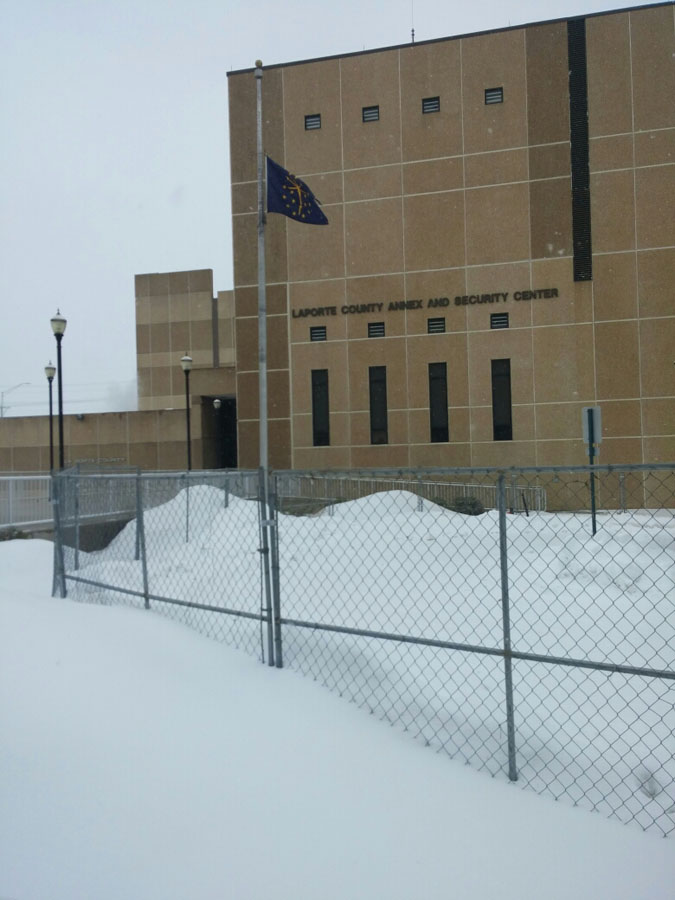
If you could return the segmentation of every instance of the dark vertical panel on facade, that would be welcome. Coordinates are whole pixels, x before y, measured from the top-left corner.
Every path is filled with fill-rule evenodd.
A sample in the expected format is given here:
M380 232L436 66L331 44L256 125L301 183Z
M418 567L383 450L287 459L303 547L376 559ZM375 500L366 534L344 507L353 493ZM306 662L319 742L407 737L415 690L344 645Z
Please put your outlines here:
M428 367L429 381L430 436L430 442L447 442L449 438L448 405L447 378L447 363L430 363Z
M311 370L312 410L313 446L329 446L330 442L329 419L328 369Z
M572 200L573 257L574 281L592 281L591 215L590 204L589 146L588 107L585 18L568 21L568 44L569 78Z
M371 439L371 444L388 444L387 389L386 382L386 366L374 366L369 368L370 417Z
M493 429L493 441L513 440L512 428L512 410L511 387L510 359L492 359L491 364L492 395Z

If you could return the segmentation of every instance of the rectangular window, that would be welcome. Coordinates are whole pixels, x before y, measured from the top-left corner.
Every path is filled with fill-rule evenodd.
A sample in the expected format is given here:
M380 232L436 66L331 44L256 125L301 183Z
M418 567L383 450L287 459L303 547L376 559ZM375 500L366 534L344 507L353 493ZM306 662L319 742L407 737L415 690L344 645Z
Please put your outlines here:
M490 329L502 329L509 328L509 313L495 313L490 315Z
M311 115L306 115L304 118L305 126L305 130L317 130L321 128L321 114L313 114Z
M447 442L449 438L448 407L447 376L447 363L429 363L428 369L429 387L430 433L430 442Z
M422 110L423 114L435 113L440 111L440 96L435 97L423 98L422 103Z
M485 105L495 104L503 103L503 87L494 87L496 88L485 89Z
M370 418L371 444L388 444L388 437L387 391L386 382L386 366L370 366L369 372Z
M362 122L370 122L379 121L379 105L362 107Z
M491 364L492 395L493 429L493 441L513 440L512 427L511 375L510 366L510 359L492 359Z
M384 322L372 322L368 324L368 338L381 337L385 336L385 326Z
M440 317L436 318L429 318L427 321L427 329L429 334L440 333L445 333L446 329L446 321L444 317Z
M327 337L327 331L326 326L311 326L310 329L310 341L326 341Z
M313 446L328 446L330 442L329 427L328 369L311 370L312 412Z

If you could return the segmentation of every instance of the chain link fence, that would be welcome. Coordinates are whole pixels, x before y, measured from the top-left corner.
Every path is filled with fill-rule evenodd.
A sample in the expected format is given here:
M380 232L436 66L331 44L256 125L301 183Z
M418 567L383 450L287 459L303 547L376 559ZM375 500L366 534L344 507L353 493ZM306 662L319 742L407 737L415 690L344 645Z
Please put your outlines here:
M152 608L274 665L288 667L311 677L431 747L500 778L515 780L533 790L666 835L675 831L675 468L650 466L398 471L274 473L265 492L257 472L210 472L91 476L65 473L56 477L55 591L82 600ZM105 548L85 553L79 543L83 497L95 505L126 509L122 530Z

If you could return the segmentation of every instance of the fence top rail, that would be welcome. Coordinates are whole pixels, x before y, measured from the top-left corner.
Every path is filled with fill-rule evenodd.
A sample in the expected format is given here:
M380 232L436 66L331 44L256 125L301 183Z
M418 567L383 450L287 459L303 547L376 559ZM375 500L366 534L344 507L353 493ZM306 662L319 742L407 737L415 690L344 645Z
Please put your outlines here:
M472 475L500 475L574 473L586 473L590 472L604 474L631 472L675 471L675 461L664 463L585 465L504 467L433 467L362 469L290 470L274 470L272 474L280 476L296 476L322 478L380 478L388 480L394 480L404 475L412 475L417 476L447 474Z
M206 477L211 478L223 478L232 479L238 477L249 477L258 475L258 470L238 469L218 469L212 470L202 469L189 471L181 470L167 470L112 472L80 472L69 470L55 473L55 478L97 480L111 480L115 479L126 480L139 478L146 479L178 479L195 480Z
M27 474L24 473L20 474L16 474L0 475L0 482L32 481L48 481L51 479L51 475L43 473Z

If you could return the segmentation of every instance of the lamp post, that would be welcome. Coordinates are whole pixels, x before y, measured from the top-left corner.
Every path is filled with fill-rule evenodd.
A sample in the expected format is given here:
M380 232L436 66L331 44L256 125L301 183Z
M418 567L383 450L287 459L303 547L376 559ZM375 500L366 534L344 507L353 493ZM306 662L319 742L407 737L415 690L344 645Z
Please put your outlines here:
M49 386L49 427L50 467L50 473L54 468L54 453L53 430L53 381L56 371L56 369L51 362L44 369Z
M57 308L57 313L51 318L51 325L57 344L57 365L58 377L57 382L58 404L59 453L59 468L64 469L64 443L63 420L63 398L61 344L66 329L67 321L60 313Z
M186 431L187 453L187 468L189 472L192 468L191 451L190 411L189 378L193 360L187 353L181 359L181 364L185 378L186 417Z

